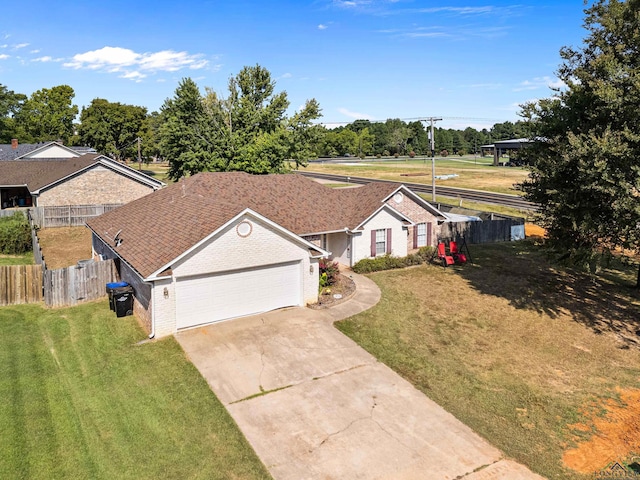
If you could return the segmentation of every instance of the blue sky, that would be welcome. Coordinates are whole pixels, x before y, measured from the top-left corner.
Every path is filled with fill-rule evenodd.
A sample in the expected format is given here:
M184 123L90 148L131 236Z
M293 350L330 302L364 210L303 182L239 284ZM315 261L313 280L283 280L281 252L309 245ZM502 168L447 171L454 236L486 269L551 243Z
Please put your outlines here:
M172 96L181 78L192 77L204 92L205 85L225 96L228 78L244 66L259 64L271 71L278 91L287 90L292 110L301 106L307 98L316 98L321 105L324 122L349 122L361 117L375 120L440 116L446 119L437 125L454 128L490 127L493 123L517 119L518 104L550 95L549 86L558 85L555 73L560 62L559 50L564 45L579 46L586 32L582 28L584 4L579 0L514 1L336 0L134 1L88 2L24 0L4 9L4 20L0 32L0 83L14 91L29 94L39 89L67 83L76 91L75 103L82 107L94 98L145 106L151 111L159 109L165 99Z

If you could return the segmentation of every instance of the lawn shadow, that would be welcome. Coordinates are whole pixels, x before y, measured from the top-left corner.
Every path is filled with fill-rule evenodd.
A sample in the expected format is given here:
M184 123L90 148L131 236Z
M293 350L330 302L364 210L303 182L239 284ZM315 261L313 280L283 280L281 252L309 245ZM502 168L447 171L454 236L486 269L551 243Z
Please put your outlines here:
M513 242L493 245L471 246L473 264L455 267L458 274L467 280L471 287L484 294L505 298L514 308L532 310L555 318L568 314L577 322L584 324L598 334L613 333L623 342L622 348L633 346L640 348L640 292L629 282L625 281L622 271L609 270L603 275L594 276L553 265L539 248L528 242Z

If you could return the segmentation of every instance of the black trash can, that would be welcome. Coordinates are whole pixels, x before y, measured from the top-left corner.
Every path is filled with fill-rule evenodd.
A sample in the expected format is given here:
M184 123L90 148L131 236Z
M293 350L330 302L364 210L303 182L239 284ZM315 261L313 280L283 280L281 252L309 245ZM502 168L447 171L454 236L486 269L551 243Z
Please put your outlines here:
M109 299L109 303L111 311L115 311L115 306L113 298L113 294L115 290L119 288L127 287L130 285L126 282L111 282L106 284L106 292L108 295Z
M113 293L113 297L114 301L116 316L121 317L128 316L133 314L133 287L128 286L115 289Z

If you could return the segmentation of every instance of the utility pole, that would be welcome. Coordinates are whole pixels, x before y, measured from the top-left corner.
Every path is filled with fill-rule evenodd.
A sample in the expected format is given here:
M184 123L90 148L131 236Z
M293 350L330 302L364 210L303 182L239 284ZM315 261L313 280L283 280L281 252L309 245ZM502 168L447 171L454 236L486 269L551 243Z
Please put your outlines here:
M141 138L139 137L137 137L138 157L139 170L141 170Z
M436 202L435 162L435 149L434 126L434 122L438 121L442 121L442 118L432 117L428 117L422 120L430 122L430 142L432 162L432 201Z

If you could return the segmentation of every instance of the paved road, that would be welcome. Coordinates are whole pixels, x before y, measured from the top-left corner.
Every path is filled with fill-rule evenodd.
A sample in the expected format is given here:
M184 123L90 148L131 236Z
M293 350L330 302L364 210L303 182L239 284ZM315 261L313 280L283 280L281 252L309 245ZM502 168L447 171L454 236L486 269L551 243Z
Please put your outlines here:
M504 459L501 453L391 370L333 327L333 321L362 311L379 301L379 292L371 280L353 275L359 288L353 299L327 310L293 308L221 323L180 333L176 336L185 351L231 414L255 450L275 479L470 479L541 479L517 463Z

